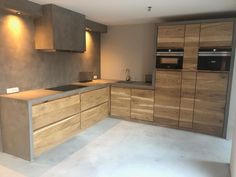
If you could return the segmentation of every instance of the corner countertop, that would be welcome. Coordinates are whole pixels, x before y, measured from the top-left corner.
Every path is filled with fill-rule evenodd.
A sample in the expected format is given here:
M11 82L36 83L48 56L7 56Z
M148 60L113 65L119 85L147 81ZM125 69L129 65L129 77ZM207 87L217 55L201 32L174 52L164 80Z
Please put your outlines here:
M40 89L25 91L17 93L1 95L1 98L18 100L20 101L24 101L28 102L32 104L36 104L52 100L61 98L75 94L80 93L81 93L105 87L109 85L117 87L137 88L142 89L147 89L152 90L154 89L153 85L145 83L146 82L124 82L120 83L119 81L98 79L100 80L96 80L89 82L84 82L86 83L76 82L71 84L79 85L83 85L88 86L88 87L76 89L77 90L65 91L56 91L44 89Z

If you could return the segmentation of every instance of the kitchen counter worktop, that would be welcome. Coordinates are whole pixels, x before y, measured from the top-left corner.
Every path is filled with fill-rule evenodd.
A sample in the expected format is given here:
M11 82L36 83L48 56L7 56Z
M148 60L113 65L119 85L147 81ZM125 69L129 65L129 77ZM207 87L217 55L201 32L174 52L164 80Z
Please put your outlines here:
M100 80L96 80L89 82L76 82L71 84L76 85L83 85L88 87L86 87L77 89L69 91L58 91L43 89L32 90L20 92L18 93L1 95L2 98L11 99L30 102L32 104L37 104L43 102L68 96L75 94L89 91L105 87L109 85L120 87L136 88L145 89L150 89L150 90L154 89L152 85L144 82L122 82L111 80L106 80L98 79Z

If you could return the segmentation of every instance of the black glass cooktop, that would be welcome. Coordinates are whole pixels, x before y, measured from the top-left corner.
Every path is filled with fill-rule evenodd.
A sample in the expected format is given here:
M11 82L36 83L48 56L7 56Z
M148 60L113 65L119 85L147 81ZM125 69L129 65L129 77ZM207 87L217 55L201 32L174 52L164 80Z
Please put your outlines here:
M74 85L70 84L72 85L65 85L56 87L48 88L47 89L47 90L62 91L67 91L74 90L86 87L88 86L80 85Z

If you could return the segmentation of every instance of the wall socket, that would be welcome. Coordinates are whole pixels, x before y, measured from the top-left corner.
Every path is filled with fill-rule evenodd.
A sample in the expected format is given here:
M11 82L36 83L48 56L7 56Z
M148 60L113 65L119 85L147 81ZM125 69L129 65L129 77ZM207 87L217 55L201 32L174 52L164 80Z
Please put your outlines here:
M7 88L6 90L7 94L10 94L19 92L19 87L15 87L13 88Z

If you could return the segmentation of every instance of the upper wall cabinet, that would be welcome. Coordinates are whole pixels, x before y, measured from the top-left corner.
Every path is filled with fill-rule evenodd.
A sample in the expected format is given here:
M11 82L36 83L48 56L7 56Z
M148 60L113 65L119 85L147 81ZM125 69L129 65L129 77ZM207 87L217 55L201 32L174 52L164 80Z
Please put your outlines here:
M183 48L184 46L184 41L185 29L185 25L172 25L168 26L159 26L158 29L157 46L159 48Z
M221 22L219 23L205 23L201 24L200 43L200 47L228 47L232 46L233 27L233 22Z
M85 16L80 14L60 7L55 5L50 4L43 6L43 16L36 20L35 23L36 25L35 44L36 49L40 50L55 51L57 50L62 51L66 51L81 52L85 51Z

